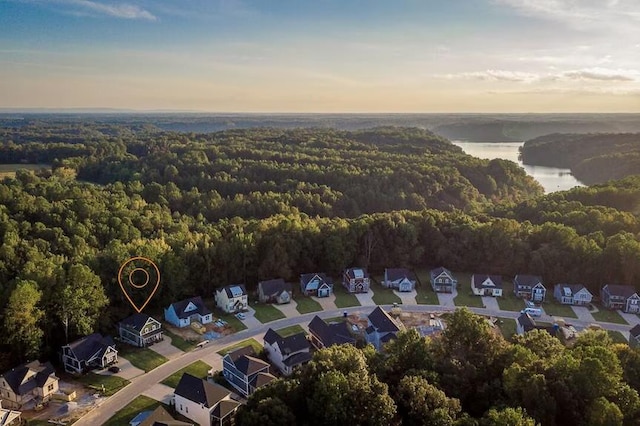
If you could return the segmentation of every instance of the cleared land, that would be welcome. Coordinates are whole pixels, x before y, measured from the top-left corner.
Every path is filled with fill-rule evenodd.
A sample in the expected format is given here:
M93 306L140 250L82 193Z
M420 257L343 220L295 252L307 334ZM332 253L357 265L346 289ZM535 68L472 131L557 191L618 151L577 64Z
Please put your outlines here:
M248 346L252 346L257 355L263 350L263 346L254 339L250 338L233 345L227 347L219 351L218 350L218 354L223 356L229 352L244 347Z
M133 366L145 371L148 372L154 369L168 361L167 358L148 348L137 348L124 344L118 346L118 354L130 361Z
M131 382L118 376L105 375L101 375L89 372L89 373L78 377L77 381L90 389L100 391L106 396L110 396L126 386ZM104 385L104 393L102 391Z

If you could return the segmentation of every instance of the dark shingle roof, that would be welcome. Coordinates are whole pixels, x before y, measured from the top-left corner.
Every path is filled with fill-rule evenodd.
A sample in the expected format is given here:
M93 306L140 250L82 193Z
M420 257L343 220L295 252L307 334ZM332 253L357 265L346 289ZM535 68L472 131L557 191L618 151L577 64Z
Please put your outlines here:
M311 360L312 356L310 352L299 352L289 357L284 359L283 362L286 366L291 367L305 363Z
M223 289L226 293L228 298L231 299L233 298L242 296L247 294L246 288L244 284L236 284L234 285L228 285L224 287L223 288Z
M328 324L316 315L309 324L309 329L322 343L326 347L336 344L349 343L354 344L355 340L352 336L348 326L345 322L341 322L333 324Z
M236 410L240 406L239 402L232 400L223 400L218 404L212 412L213 416L218 419L223 419Z
M522 313L517 319L518 323L523 327L525 331L528 331L536 327L536 324L532 317L527 313Z
M190 426L193 424L175 420L162 406L158 406L154 411L149 413L149 414L144 420L140 422L139 426Z
M88 360L98 353L98 356L102 356L109 346L116 347L111 337L104 337L98 333L94 333L84 337L73 342L68 345L78 360Z
M330 285L334 284L333 283L331 278L327 277L325 273L309 273L305 274L301 274L301 280L302 284L306 286L315 276L319 277L321 281L326 283Z
M285 356L302 350L309 349L309 344L304 332L297 333L283 338L277 332L270 328L264 336L264 341L272 345L277 342L282 354Z
M131 329L138 332L142 330L144 326L151 317L148 315L141 313L137 313L121 321L120 324L123 327Z
M640 324L636 324L630 331L630 335L635 338L638 338L640 335Z
M262 288L263 294L268 295L277 295L285 291L292 292L292 287L290 283L286 283L283 279L275 279L264 281L259 282L259 287Z
M269 366L270 364L260 359L255 357L256 355L252 346L248 346L240 348L226 354L234 364L237 370L248 376Z
M613 295L621 297L627 298L631 296L637 292L634 287L626 285L618 285L608 284L604 287L606 287L610 295Z
M193 376L187 373L184 373L175 389L174 393L194 402L203 404L208 408L214 407L217 403L231 395L230 391L221 386Z
M378 332L396 332L400 330L398 326L389 315L388 313L378 306L369 314L368 319Z
M564 296L572 296L583 289L587 289L584 285L580 284L556 284L556 287L560 287L562 292L563 297ZM568 289L570 292L569 294L565 293L564 289Z
M451 277L453 278L453 276L451 272L447 269L443 267L440 267L433 269L430 271L430 275L432 279L435 278L444 272L445 273Z
M262 387L276 379L276 377L269 373L260 372L250 381L250 385L257 389L258 388Z
M495 285L495 287L490 286L486 288L502 288L502 279L500 276L496 275L474 274L473 277L473 283L475 288L484 288L483 282L489 277Z
M36 365L37 363L24 364L4 373L2 376L14 393L18 395L23 395L31 391L37 387L42 387L46 382L50 376L56 374L50 362L42 364ZM30 372L36 372L35 376L26 379Z
M532 287L539 283L542 284L542 280L540 276L528 275L516 275L514 279L514 284L518 286L527 286Z
M204 304L201 297L197 296L192 298L173 303L172 305L179 319L184 319L188 318L192 315L196 314L203 316L207 315L212 313ZM195 310L187 312L185 310L189 304L189 303L193 303L196 308Z
M387 279L391 281L395 281L401 279L406 278L411 281L416 281L416 278L413 272L405 268L387 268L385 270Z
M366 269L367 268L356 267L352 267L354 268L348 268L345 272L348 277L352 278L365 278L369 277L369 275ZM360 277L361 276L356 277L356 273L360 273L363 275Z

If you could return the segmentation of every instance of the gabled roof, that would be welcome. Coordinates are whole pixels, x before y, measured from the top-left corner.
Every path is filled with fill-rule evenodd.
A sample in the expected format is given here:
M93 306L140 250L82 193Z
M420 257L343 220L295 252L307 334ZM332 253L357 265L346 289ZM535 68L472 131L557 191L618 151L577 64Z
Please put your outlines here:
M176 314L180 319L184 319L188 318L192 315L197 314L203 316L211 314L211 312L204 304L200 295L192 298L173 303L171 306L173 307ZM184 311L190 304L191 302L196 309L186 312Z
M19 419L22 413L19 411L15 411L7 409L4 409L0 408L0 426L2 426L12 424L15 420Z
M263 360L256 357L255 350L251 346L247 346L235 350L226 354L231 360L235 366L235 368L243 374L247 376L254 374L262 370L266 367L268 368L270 364Z
M310 282L316 277L317 277L321 280L319 281L318 286L322 284L323 283L325 283L329 285L333 285L333 282L331 278L327 277L325 273L308 273L304 274L301 274L301 282L306 288ZM312 289L317 289L317 285L315 288L309 288Z
M387 312L378 306L368 315L368 318L374 328L379 332L398 332L400 329Z
M536 324L532 317L527 313L522 313L517 319L518 323L526 330L529 330L535 328Z
M638 324L631 328L630 333L631 337L636 338L640 337L640 324Z
M292 292L292 287L290 283L286 283L283 279L279 278L280 279L275 279L264 281L259 282L258 285L262 290L263 294L268 295L277 295L285 291Z
M273 375L269 373L259 372L261 373L256 374L251 380L249 384L256 389L261 387L271 382L277 378Z
M213 416L218 419L223 419L236 410L240 406L239 402L232 400L223 400L218 404L212 412Z
M141 313L136 313L120 322L120 326L139 332L141 332L147 322L153 318L148 315Z
M352 267L354 268L348 268L345 272L346 275L350 278L354 279L361 278L365 278L369 277L369 275L366 269L367 268L356 267Z
M396 281L405 278L411 281L416 281L415 274L411 271L405 268L386 268L385 272L387 279L391 281Z
M139 419L139 426L192 426L192 423L188 423L176 420L161 406L159 406L153 411L151 411L139 414L147 414L145 418Z
M354 344L355 340L352 336L348 326L345 322L340 322L332 324L328 324L322 320L319 316L316 315L309 324L309 331L313 333L322 343L326 347L336 344L350 343Z
M634 287L626 285L618 285L608 284L604 286L603 291L606 287L608 293L611 295L616 296L627 298L637 293Z
M590 293L583 284L556 284L556 287L560 286L562 293L562 295L566 297L571 297L582 290L584 290Z
M299 352L283 360L283 364L289 367L291 367L302 364L308 362L312 359L312 354L309 352Z
M231 395L231 392L225 388L221 386L193 376L187 373L184 373L175 389L174 393L196 403L201 404L208 408L212 408L220 401L227 398Z
M540 276L528 275L521 275L519 274L515 276L514 281L514 285L520 286L524 286L533 287L538 284L542 284L542 280Z
M244 284L238 284L234 285L228 285L217 291L224 291L229 299L235 298L237 297L246 296L247 294L246 288Z
M94 333L77 340L63 347L63 348L67 346L71 349L77 360L88 360L95 356L102 357L105 351L110 347L115 347L113 339L108 336L104 337L98 333Z
M430 275L432 279L435 278L443 273L447 274L449 277L454 278L452 273L447 269L443 267L439 267L434 269L433 268L430 272Z
M502 278L498 275L474 274L472 279L473 279L472 283L475 288L502 288ZM496 287L483 285L483 284L488 277L495 285Z
M289 354L309 349L309 343L304 332L297 333L286 337L280 336L277 332L270 328L264 336L264 341L272 345L277 342L281 352L285 356Z
M42 387L51 376L55 377L55 372L50 362L41 364L36 361L33 362L28 364L23 364L2 374L2 376L14 393L18 395L23 395L38 387Z

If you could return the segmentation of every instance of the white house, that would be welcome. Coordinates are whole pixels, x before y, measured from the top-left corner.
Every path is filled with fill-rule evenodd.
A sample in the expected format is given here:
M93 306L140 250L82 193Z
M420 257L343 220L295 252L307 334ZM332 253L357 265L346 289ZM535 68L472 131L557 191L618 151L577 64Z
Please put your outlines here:
M190 326L192 321L196 321L204 325L212 322L213 320L212 313L205 305L201 297L197 296L192 298L173 303L169 307L164 309L165 320L175 326L181 328Z
M225 388L221 386L193 376L187 373L184 373L174 391L174 405L177 412L182 415L194 421L201 426L221 426L224 424L233 424L233 417L238 408L240 403L231 399L231 392Z
M296 334L285 337L281 337L277 332L270 328L264 336L264 349L266 350L269 360L285 375L290 375L295 368L308 362L311 360L310 345L306 337L305 333L301 332Z
M21 412L3 408L2 404L2 400L0 398L0 426L18 426L22 424Z
M502 296L502 280L500 276L494 275L473 274L471 280L471 286L473 294L479 296L491 296L498 297Z
M592 302L593 297L587 288L580 284L556 284L554 288L554 297L562 304L581 306L585 306Z
M59 387L58 384L59 380L51 364L47 363L41 364L37 360L27 364L23 364L8 371L0 375L0 396L3 400L4 407L11 409L19 409L30 402L37 403L49 401L54 393L58 391Z
M248 306L248 296L244 284L238 284L236 285L228 285L215 291L214 296L216 302L216 306L225 312L229 313L233 313L245 311Z

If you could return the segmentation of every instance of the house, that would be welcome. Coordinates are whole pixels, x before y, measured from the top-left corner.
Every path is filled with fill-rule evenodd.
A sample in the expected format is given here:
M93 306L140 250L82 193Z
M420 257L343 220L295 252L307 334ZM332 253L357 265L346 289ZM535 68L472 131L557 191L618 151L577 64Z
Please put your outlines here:
M258 283L258 293L260 302L265 303L270 303L283 304L291 302L292 292L292 287L290 283L286 283L283 279L271 279L273 280L262 281Z
M98 333L95 333L84 337L62 347L62 361L65 371L69 373L83 373L93 368L99 368L103 369L118 361L118 353L111 337L105 337Z
M302 332L285 337L280 336L277 332L270 328L264 336L264 348L267 353L269 360L285 375L290 375L296 367L303 365L311 360L310 345L306 337L306 334Z
M228 382L242 395L247 398L250 395L258 388L269 383L276 378L269 372L269 364L261 359L257 358L254 349L250 346L246 346L235 350L224 355L223 360L223 375Z
M498 297L502 296L502 280L500 276L494 275L473 274L471 278L471 287L474 295L481 296L489 296Z
M443 267L439 267L430 271L430 280L432 288L436 292L448 293L452 293L456 289L457 285L457 281L453 275L450 271Z
M620 309L626 313L640 313L640 299L634 287L625 285L616 285L606 284L601 290L601 302L604 307L611 309Z
M174 406L176 411L180 414L192 420L202 426L214 426L233 425L235 413L241 404L231 398L231 392L227 389L221 386L193 376L184 372L174 392Z
M195 297L171 304L169 307L164 309L164 316L166 321L175 326L181 328L190 326L191 322L197 321L202 324L207 324L213 321L212 314L210 310L205 305L200 296Z
M306 274L302 274L300 278L301 290L303 294L308 296L310 295L320 297L327 297L331 295L333 291L333 281L323 273L308 273Z
M629 346L633 348L637 348L640 347L640 324L636 324L635 326L630 329Z
M365 331L367 342L372 344L376 349L377 351L381 351L384 343L397 338L397 334L401 328L399 325L388 313L378 306L368 315L368 326Z
M518 335L521 335L532 330L537 328L535 320L527 313L523 313L516 319L516 331Z
M525 299L530 300L536 303L541 303L544 301L546 293L546 289L543 285L541 277L532 275L519 275L521 274L515 276L513 282L514 292L517 297L521 297Z
M148 315L140 313L137 313L120 322L118 327L120 339L124 342L139 347L145 347L153 344L164 339L163 338L162 331L160 322L156 320Z
M244 284L238 284L234 285L228 285L215 291L214 295L216 306L225 312L232 313L241 312L247 310L248 306L248 295Z
M22 425L21 412L3 408L2 404L2 400L0 398L0 426L17 426Z
M349 293L368 293L370 286L370 279L368 274L365 268L349 268L344 271L343 276L343 285Z
M164 407L160 405L154 411L145 411L140 413L129 422L129 426L193 426L193 423L189 423L176 420L168 413Z
M554 287L554 298L562 304L578 306L584 306L590 304L593 296L582 284L556 284Z
M407 269L401 268L386 268L384 276L383 286L397 290L401 292L409 292L413 291L416 283L416 279L415 274Z
M334 345L348 343L355 345L355 340L346 322L339 322L328 324L316 315L309 324L308 328L310 333L310 342L315 348L320 349Z
M39 403L48 401L59 388L58 384L59 380L51 364L47 363L42 364L37 361L21 365L0 375L0 396L3 400L3 407L10 409L19 409L28 404L35 405Z

